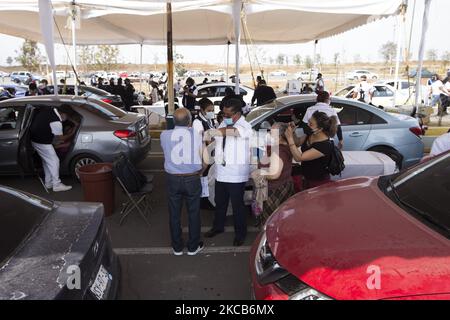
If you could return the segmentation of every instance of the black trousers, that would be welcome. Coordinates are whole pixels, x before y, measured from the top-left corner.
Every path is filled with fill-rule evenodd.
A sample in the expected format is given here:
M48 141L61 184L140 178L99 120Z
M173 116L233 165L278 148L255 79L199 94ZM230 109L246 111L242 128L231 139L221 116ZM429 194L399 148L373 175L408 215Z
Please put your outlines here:
M227 183L216 181L215 186L215 196L216 208L213 229L219 232L223 232L224 231L226 215L230 198L232 203L235 233L235 238L239 240L244 240L247 233L247 229L246 210L244 202L245 183Z

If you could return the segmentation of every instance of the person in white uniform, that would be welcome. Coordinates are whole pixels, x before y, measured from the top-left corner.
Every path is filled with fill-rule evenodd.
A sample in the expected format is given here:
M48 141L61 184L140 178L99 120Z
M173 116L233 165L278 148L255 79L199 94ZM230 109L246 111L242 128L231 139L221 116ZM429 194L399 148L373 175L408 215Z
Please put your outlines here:
M369 103L368 104L372 102L372 98L374 93L376 89L372 85L367 82L367 76L363 75L362 74L360 84L355 86L354 90L353 99L357 99L357 100L362 102Z
M62 120L68 116L64 114L60 115L56 109L51 107L45 107L40 109L34 118L30 128L31 140L33 148L37 151L42 160L45 176L45 185L47 189L52 189L56 192L65 191L69 191L72 187L63 184L59 178L60 161L55 151L53 143L68 138L63 135L63 131Z

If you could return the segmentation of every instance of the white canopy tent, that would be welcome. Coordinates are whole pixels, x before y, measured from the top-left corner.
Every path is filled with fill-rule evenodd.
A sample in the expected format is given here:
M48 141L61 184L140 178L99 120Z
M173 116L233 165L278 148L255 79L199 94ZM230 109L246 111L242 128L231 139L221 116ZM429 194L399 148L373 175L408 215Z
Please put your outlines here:
M177 45L206 45L236 43L236 91L239 83L239 43L243 27L254 44L282 44L308 42L338 34L367 23L397 13L403 0L222 0L144 0L138 1L128 0L52 0L53 14L61 32L62 40L57 32L53 36L53 40L59 43L64 42L69 43L73 36L70 29L64 29L74 3L79 9L81 27L75 32L78 45L103 44L142 44L165 45L167 37L167 17L166 8L167 2L172 2L173 43ZM40 31L38 0L24 0L20 1L0 0L0 32L45 43L45 37L50 35Z

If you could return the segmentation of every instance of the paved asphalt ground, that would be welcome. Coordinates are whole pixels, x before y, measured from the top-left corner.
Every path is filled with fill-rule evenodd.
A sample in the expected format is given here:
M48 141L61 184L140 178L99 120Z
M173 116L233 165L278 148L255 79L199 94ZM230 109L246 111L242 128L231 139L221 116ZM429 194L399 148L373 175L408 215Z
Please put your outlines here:
M121 293L119 298L126 299L250 299L249 253L251 245L257 235L257 229L253 227L255 222L250 213L248 218L249 232L244 246L236 248L232 246L234 235L231 216L227 217L227 225L226 232L211 239L205 239L206 246L203 252L196 256L183 255L179 258L171 253L165 177L163 170L163 155L158 140L154 139L152 149L148 156L139 166L142 170L154 174L153 211L148 215L151 226L147 225L137 212L132 212L122 226L119 225L119 215L120 207L125 198L118 186L116 186L116 213L106 219L111 239L116 252L119 256L122 268ZM0 184L6 185L57 201L83 201L81 185L69 177L63 177L63 182L74 186L73 190L63 193L46 193L37 178L29 177L0 177ZM202 231L208 231L212 224L213 211L202 211ZM183 212L184 239L187 240L187 215Z

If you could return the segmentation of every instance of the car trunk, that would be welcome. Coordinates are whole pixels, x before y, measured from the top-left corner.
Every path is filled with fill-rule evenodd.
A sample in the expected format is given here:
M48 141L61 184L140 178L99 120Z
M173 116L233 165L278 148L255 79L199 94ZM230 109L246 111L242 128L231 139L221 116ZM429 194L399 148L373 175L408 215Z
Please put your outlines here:
M86 297L89 286L96 275L107 245L105 229L103 225L103 208L101 204L55 203L53 210L26 240L22 244L15 254L0 269L0 299L54 299L58 298L73 299L81 299ZM81 290L69 290L67 285L73 267L81 269Z

